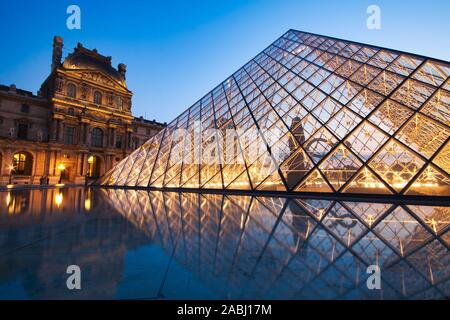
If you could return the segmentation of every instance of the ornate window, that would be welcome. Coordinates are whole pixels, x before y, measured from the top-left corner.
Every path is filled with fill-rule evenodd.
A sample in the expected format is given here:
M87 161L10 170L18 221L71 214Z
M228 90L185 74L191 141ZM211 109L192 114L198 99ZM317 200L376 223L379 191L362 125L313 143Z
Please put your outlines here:
M116 141L115 146L116 148L121 149L122 147L123 136L121 135L117 135L116 137Z
M72 98L76 98L76 86L73 84L71 83L67 85L67 96L71 97Z
M94 128L92 131L92 146L97 147L103 147L103 131L99 128Z
M118 97L117 100L117 104L119 109L122 110L123 110L124 104L123 98L122 97Z
M19 123L18 126L17 134L17 138L21 140L25 140L28 139L28 124L23 123Z
M100 92L96 91L95 90L94 97L94 103L98 104L102 104L102 94Z
M68 126L64 127L64 140L65 144L69 144L70 145L74 144L74 138L75 128L73 127Z
M27 152L20 152L13 155L13 166L12 173L18 175L31 175L32 169L33 159L31 155Z

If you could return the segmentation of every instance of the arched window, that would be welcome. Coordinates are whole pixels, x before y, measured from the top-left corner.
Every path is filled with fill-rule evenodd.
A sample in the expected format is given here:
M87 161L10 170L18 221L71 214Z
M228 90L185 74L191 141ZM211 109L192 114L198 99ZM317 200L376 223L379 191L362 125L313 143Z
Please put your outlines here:
M76 98L76 86L73 84L71 83L67 85L67 96L71 97L72 98Z
M33 159L31 155L27 152L20 152L13 155L13 165L12 174L21 175L31 175L32 171Z
M92 131L92 146L97 147L102 147L103 145L103 131L99 128L94 128Z
M94 103L98 104L102 104L102 94L100 92L96 91L95 90L94 97Z

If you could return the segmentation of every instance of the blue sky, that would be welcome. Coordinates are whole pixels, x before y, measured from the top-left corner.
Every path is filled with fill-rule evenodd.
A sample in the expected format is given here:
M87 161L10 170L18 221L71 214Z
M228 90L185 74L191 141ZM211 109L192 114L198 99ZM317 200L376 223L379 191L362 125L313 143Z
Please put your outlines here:
M88 48L97 48L101 54L113 56L113 66L121 62L127 65L127 80L129 89L133 91L133 113L138 116L169 122L289 29L297 29L411 52L450 61L450 20L448 16L450 5L448 0L409 1L391 0L347 0L343 1L327 0L254 0L240 1L234 0L218 1L125 1L108 0L9 1L0 0L0 25L2 32L0 83L8 85L14 83L20 88L36 92L50 71L53 34L64 37L64 57L80 42ZM66 26L66 9L71 3L81 7L81 30L68 30ZM382 30L370 30L366 28L367 6L375 4L381 8Z

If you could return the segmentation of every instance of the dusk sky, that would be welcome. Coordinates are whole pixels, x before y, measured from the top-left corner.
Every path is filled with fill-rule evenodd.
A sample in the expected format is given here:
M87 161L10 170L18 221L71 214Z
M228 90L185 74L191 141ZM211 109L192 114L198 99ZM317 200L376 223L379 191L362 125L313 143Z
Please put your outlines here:
M321 0L309 1L255 0L239 1L235 0L217 1L92 1L8 1L0 0L0 22L2 37L0 84L8 85L14 83L19 88L36 92L50 71L52 44L53 35L61 35L64 39L63 58L80 42L87 48L97 48L101 54L112 56L114 68L119 62L127 65L127 86L134 94L132 111L134 115L168 122L186 109L256 55L290 28L401 50L450 61L450 4L448 0L421 1L363 0L330 1ZM66 26L66 9L71 3L81 7L81 30L69 30ZM381 30L369 30L366 25L368 5L377 4L381 9Z

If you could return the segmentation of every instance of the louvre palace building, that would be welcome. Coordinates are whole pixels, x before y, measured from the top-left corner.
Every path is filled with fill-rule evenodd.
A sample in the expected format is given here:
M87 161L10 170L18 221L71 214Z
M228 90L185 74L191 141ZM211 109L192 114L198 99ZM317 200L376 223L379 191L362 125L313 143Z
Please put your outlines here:
M64 60L62 59L63 39L55 35L53 42L53 50L51 72L42 84L37 94L18 88L14 85L0 85L0 185L13 184L38 184L43 183L54 184L58 183L79 184L98 178L150 138L159 132L165 125L154 120L134 117L132 113L132 93L128 88L126 82L126 65L121 63L115 69L111 64L111 57L102 55L95 49L91 50L84 47L80 43Z

